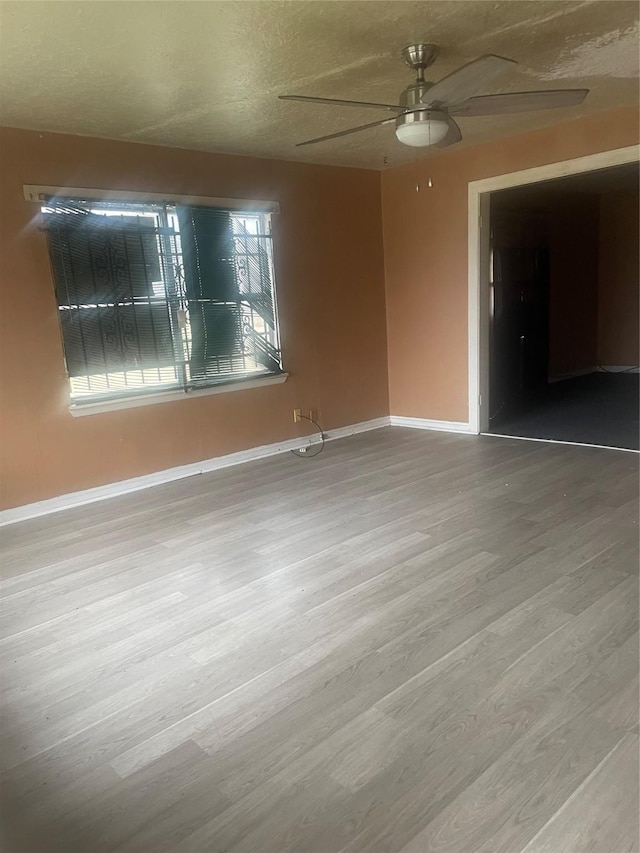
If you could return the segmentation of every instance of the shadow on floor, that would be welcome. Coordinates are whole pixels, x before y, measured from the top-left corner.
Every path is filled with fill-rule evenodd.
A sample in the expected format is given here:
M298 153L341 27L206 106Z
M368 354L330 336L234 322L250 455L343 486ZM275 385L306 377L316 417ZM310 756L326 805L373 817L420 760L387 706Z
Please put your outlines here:
M523 404L518 412L492 423L488 433L533 438L551 439L638 450L640 446L639 428L640 374L618 374L594 373L589 375L550 384L542 391L538 392Z

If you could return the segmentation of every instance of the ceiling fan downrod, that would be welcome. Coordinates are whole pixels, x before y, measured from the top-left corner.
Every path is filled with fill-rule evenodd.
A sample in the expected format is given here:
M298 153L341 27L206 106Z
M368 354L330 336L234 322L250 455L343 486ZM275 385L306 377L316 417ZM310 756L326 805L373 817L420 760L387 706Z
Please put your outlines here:
M432 84L425 82L424 70L433 64L438 54L438 49L436 45L430 44L414 44L406 46L402 51L404 63L416 71L416 79L415 83L407 87L403 93L407 95L406 106L412 106L420 102L420 98L418 94L423 95ZM411 91L412 95L408 95Z

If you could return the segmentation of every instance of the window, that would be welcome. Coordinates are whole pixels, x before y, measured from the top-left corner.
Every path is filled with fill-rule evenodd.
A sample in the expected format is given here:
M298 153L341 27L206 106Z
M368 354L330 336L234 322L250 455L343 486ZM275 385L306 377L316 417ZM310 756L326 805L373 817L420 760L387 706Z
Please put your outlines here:
M126 202L54 197L41 206L47 235L72 403L117 399L149 391L187 390L282 372L277 326L269 213L165 203Z

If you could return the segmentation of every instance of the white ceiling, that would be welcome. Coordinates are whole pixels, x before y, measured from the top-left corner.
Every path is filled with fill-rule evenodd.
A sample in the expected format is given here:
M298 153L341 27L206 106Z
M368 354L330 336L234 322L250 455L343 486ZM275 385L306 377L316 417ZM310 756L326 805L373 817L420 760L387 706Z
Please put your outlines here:
M295 142L377 120L373 110L278 101L277 94L299 94L394 103L413 75L400 58L401 47L423 40L439 45L440 55L425 76L434 82L480 54L492 52L515 59L519 66L490 91L585 87L592 89L582 106L499 118L460 118L465 145L532 129L601 110L638 103L638 3L613 0L497 0L425 0L421 2L340 0L201 2L167 0L160 2L101 0L13 2L0 2L0 119L3 125L144 142L202 150L379 169L409 160L417 153L396 141L392 125L296 150Z

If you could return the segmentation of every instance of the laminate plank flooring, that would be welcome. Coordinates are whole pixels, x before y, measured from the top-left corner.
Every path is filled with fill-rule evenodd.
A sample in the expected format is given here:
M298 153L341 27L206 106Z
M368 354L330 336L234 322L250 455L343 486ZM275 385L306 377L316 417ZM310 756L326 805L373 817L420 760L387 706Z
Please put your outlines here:
M14 525L3 530L2 728L0 733L4 848L8 853L433 853L629 853L638 850L638 456L611 450L389 428L330 443L318 458L302 459L286 454Z

